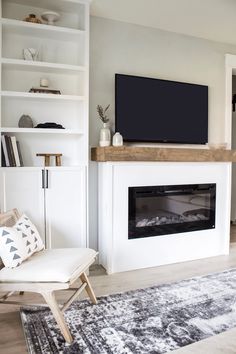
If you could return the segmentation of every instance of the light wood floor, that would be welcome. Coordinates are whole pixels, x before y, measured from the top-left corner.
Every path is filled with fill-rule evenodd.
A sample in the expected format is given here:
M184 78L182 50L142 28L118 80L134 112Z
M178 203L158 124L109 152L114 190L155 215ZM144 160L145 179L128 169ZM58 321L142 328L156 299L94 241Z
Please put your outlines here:
M223 256L165 266L110 275L106 275L103 269L98 266L94 266L91 270L90 275L90 279L97 296L115 293L164 283L168 283L198 275L202 275L223 270L229 268L236 267L236 226L231 227L231 247L229 256ZM27 350L19 314L19 309L15 306L0 305L0 354L26 354ZM186 353L197 354L236 354L236 328L229 331L194 344L185 347L170 353L177 354ZM27 293L23 295L24 301L39 303L44 301L40 297L34 294ZM65 300L65 292L61 292L57 295L59 300ZM15 296L14 299L19 298L19 296Z

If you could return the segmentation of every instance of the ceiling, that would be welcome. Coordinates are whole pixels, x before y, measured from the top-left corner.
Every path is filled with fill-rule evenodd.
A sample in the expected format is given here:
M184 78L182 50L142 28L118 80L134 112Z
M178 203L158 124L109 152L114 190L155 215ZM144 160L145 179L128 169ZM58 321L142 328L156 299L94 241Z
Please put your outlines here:
M92 0L91 7L91 15L111 19L165 30L226 43L236 44L236 0Z

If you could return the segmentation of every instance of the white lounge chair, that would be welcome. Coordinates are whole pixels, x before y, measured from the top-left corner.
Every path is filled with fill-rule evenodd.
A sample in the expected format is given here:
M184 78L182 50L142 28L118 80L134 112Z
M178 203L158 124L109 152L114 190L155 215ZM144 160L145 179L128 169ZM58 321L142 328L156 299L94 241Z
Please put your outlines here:
M97 303L96 297L86 274L86 272L97 256L97 252L91 249L85 248L68 248L64 249L47 249L34 254L27 260L17 267L12 269L10 268L2 267L0 271L0 292L6 292L0 299L0 304L26 304L22 302L18 302L8 301L9 296L16 292L35 292L41 294L50 308L59 327L66 341L70 344L73 340L71 334L64 318L63 313L84 289L93 303ZM73 295L61 306L58 305L55 298L55 290L74 290ZM81 285L77 288L70 288L77 279L81 279ZM15 218L17 218L17 211L11 211L16 213ZM9 226L10 223L4 222L4 224ZM1 214L0 216L0 224L1 222Z

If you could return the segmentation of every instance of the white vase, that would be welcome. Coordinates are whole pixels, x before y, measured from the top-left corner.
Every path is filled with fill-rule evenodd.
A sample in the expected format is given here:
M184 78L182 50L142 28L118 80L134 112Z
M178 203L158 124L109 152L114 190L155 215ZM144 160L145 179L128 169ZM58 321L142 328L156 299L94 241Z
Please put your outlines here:
M118 132L116 132L113 137L112 144L114 146L122 146L123 144L123 139L122 135Z
M106 123L103 123L103 127L100 131L100 133L99 146L103 147L108 146L110 146L111 142L111 133L109 127L110 126Z

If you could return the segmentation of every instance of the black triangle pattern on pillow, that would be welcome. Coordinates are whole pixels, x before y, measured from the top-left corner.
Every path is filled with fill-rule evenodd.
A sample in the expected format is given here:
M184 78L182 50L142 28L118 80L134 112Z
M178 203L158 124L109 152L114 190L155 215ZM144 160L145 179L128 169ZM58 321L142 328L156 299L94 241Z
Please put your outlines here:
M39 238L37 237L37 233L33 225L31 227L31 223L27 217L24 217L25 221L24 220L16 225L13 229L17 232L20 238L25 238L24 246L25 244L25 251L23 245L19 243L18 247L17 234L12 235L12 231L8 231L8 229L1 228L3 229L0 232L0 237L8 236L2 240L5 246L10 258L13 261L20 260L14 263L13 267L19 266L26 257L26 252L29 256L37 250L38 246L39 248L38 242L41 242ZM9 243L9 248L8 246Z
M18 249L13 246L11 246L10 251L11 252L17 251Z
M13 257L13 261L14 260L22 258L17 254L15 253Z

